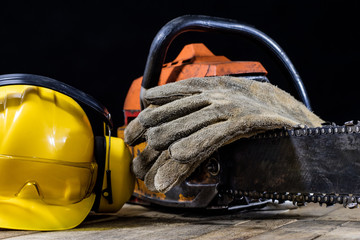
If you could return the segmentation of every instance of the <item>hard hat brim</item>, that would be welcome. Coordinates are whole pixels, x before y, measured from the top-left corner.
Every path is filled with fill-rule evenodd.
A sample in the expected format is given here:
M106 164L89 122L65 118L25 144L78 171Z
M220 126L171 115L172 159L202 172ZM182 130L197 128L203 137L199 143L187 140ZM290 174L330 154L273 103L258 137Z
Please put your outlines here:
M95 198L95 193L90 196L77 203L62 206L45 204L41 199L25 199L21 198L3 199L0 198L0 228L30 230L42 231L63 230L74 228L80 224L86 217L89 213L93 205Z

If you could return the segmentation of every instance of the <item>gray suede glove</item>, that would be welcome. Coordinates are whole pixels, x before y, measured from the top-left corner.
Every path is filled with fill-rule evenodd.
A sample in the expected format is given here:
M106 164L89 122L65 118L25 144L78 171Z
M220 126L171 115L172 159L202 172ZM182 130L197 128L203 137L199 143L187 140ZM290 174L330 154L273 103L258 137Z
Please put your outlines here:
M147 140L147 145L143 152L133 160L132 168L137 178L142 179L150 190L155 191L166 192L175 185L181 182L193 172L200 163L209 157L220 147L241 138L249 137L258 133L271 129L296 126L302 124L311 127L321 126L322 120L310 111L301 103L284 91L269 83L264 83L236 77L210 77L206 78L194 78L168 84L150 89L145 93L145 100L151 105L141 112L138 117L129 124L125 131L125 141L131 146Z

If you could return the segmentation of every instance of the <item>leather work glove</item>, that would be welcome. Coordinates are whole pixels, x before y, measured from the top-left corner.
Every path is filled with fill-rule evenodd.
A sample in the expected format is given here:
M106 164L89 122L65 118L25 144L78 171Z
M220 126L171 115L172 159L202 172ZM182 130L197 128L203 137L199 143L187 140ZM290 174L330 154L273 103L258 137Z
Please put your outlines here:
M147 91L144 97L150 106L140 113L138 117L129 124L125 131L125 141L130 145L135 145L144 141L148 142L146 148L133 160L132 167L137 178L144 180L146 186L152 191L166 192L189 176L201 163L209 157L220 147L241 138L246 138L267 130L302 125L313 127L321 126L322 120L310 111L301 103L286 92L269 83L253 81L243 78L226 76L221 77L193 78L152 88Z

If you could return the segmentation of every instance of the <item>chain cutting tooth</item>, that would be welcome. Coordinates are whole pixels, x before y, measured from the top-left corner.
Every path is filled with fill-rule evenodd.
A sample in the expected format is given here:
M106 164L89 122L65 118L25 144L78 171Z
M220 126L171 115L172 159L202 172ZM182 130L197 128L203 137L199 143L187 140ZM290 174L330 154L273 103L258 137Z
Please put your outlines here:
M284 194L280 194L278 199L278 203L281 204L285 202L285 195Z
M276 197L276 200L282 199L281 198L280 194L276 194L275 199Z
M343 124L346 126L354 126L354 121L352 120L348 121Z
M343 205L345 209L348 204L348 200L350 199L346 196L344 197L343 198Z
M287 200L290 200L288 201L292 200L292 198L291 194L288 194L287 196Z
M358 207L358 202L357 204L356 197L354 196L352 196L349 201L349 202L347 206L349 209L353 209Z
M358 208L358 203L349 203L347 206L347 208L352 209Z
M304 196L301 194L299 194L296 199L297 199L297 202L300 203L304 203Z

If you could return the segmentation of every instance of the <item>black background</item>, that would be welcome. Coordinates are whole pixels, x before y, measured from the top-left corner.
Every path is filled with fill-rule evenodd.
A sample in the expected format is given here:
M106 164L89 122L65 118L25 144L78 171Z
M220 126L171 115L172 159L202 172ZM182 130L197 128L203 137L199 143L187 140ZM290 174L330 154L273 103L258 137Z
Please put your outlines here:
M100 100L110 111L117 126L123 123L123 102L132 80L142 75L150 45L158 30L169 21L176 17L187 14L200 14L234 19L258 28L279 43L286 52L299 72L307 89L314 111L325 120L341 123L348 120L360 120L360 110L358 106L360 83L358 75L360 61L359 12L359 7L356 1L236 1L218 0L196 1L123 1L90 1L67 3L52 1L43 2L29 1L0 1L0 73L29 73L42 75L62 81L82 90ZM169 49L167 61L171 61L186 43L203 42L217 55L224 55L233 60L253 60L262 62L268 72L270 81L295 95L292 88L284 79L271 59L252 43L234 36L227 36L205 33L185 33L175 40Z

